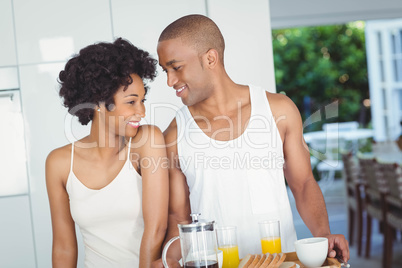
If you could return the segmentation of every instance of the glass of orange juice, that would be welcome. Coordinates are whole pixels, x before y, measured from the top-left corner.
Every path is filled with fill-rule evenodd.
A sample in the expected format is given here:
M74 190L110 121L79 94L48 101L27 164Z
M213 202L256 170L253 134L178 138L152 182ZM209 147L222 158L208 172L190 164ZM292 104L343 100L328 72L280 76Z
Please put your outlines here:
M281 253L281 247L280 226L280 221L278 220L266 220L268 221L263 221L259 222L259 225L261 241L262 252L263 254L268 253Z
M217 235L218 249L223 251L223 261L222 268L237 268L239 264L239 257L237 239L236 226L218 226L216 229Z

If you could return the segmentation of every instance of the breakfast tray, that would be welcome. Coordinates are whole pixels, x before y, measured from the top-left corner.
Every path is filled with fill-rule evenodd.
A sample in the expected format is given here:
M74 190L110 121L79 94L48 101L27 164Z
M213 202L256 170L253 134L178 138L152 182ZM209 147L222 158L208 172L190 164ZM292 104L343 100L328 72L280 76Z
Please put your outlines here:
M339 261L334 258L331 258L327 257L327 258L322 266L323 267L327 266L332 268L333 267L341 268L341 263L340 265ZM290 253L286 253L286 257L285 261L292 261L300 265L300 268L306 267L305 266L301 264L301 263L298 259L296 252L288 252Z

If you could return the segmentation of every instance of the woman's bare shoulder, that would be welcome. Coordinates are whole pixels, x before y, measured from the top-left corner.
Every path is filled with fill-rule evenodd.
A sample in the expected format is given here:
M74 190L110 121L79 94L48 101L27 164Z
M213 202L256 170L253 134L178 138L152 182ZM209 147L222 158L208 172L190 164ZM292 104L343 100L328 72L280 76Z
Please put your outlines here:
M71 156L71 152L72 144L67 144L67 145L57 148L51 151L48 155L47 159L49 159L52 161L56 161L61 160L67 157L69 158Z
M163 134L161 130L157 126L153 125L144 125L140 126L136 135L136 136L132 138L132 145L140 143L144 145L154 141L158 142L161 139L163 139Z
M151 154L157 149L165 149L165 144L163 134L161 130L157 126L153 125L142 125L138 130L136 136L132 139L131 144L131 148L133 149L141 155L146 155Z
M46 162L46 167L47 173L51 172L53 174L59 174L62 176L68 174L69 169L71 160L71 152L72 144L69 144L55 149L50 152L47 157Z

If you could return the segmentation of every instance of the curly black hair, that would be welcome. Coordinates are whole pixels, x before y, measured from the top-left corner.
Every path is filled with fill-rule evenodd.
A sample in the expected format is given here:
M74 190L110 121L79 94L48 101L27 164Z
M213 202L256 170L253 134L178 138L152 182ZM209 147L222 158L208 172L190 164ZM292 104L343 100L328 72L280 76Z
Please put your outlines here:
M77 116L80 123L86 126L93 118L95 106L103 102L109 111L110 104L114 104L114 95L121 86L125 86L124 91L133 82L130 74L137 74L142 80L146 79L152 81L156 76L156 67L157 61L150 56L149 53L138 48L133 45L128 41L118 37L113 43L102 42L90 45L82 49L68 61L64 69L60 72L58 81L61 85L59 94L64 100L64 106L68 108L69 113ZM145 93L149 88L145 85Z

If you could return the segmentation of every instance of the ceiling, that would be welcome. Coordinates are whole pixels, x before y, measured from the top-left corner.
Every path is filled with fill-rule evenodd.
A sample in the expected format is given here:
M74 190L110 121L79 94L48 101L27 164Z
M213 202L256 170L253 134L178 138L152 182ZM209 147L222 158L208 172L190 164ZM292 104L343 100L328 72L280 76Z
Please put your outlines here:
M359 20L370 20L383 19L402 18L402 0L339 0L335 1L325 0L269 0L270 4L271 25L273 29L284 28L289 28L301 26L326 25L331 24L339 24Z

